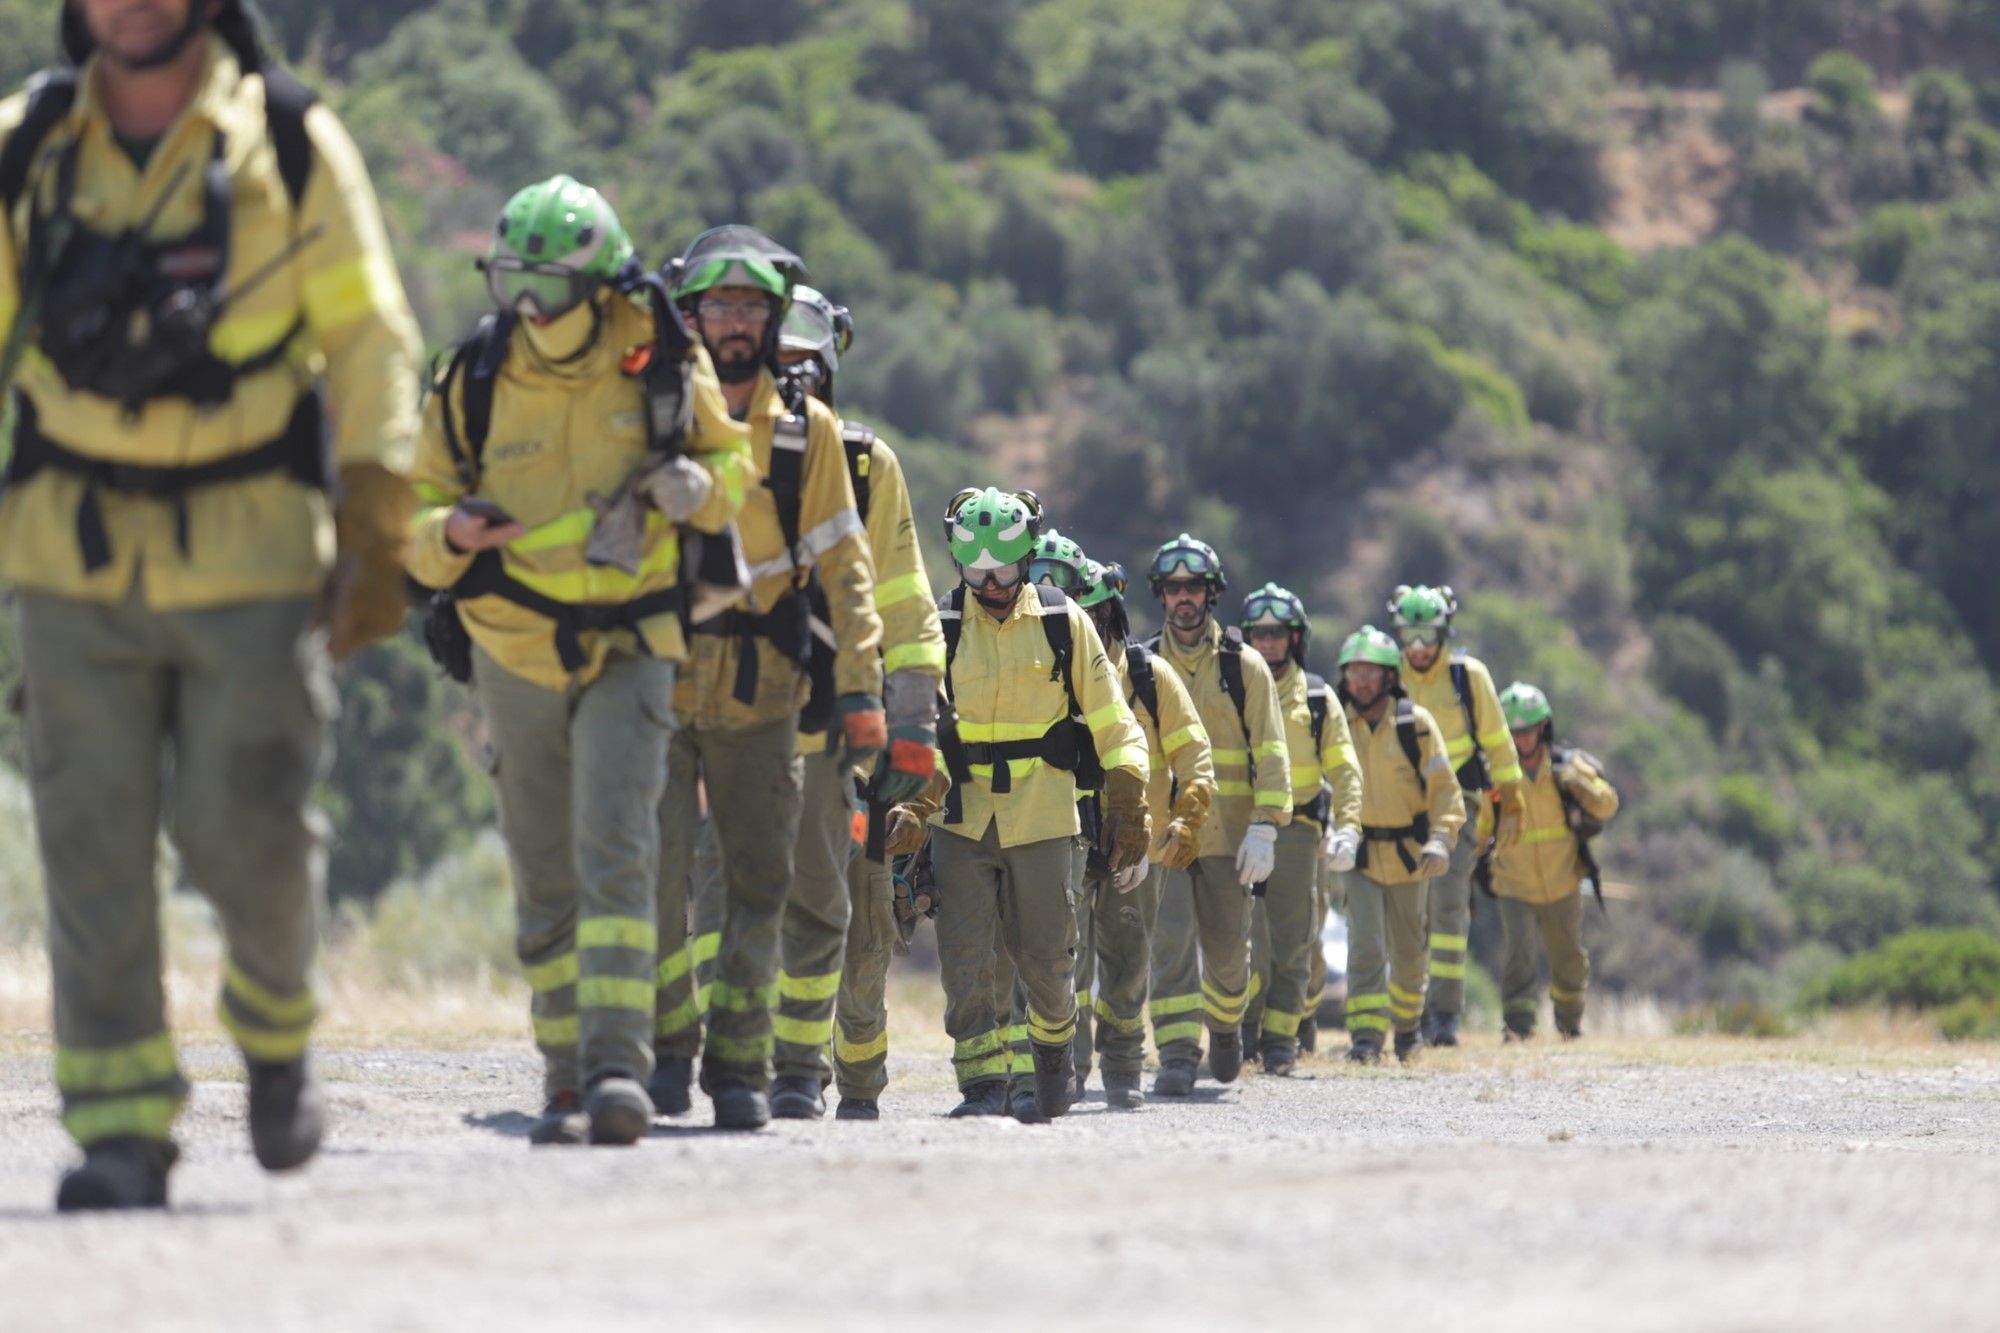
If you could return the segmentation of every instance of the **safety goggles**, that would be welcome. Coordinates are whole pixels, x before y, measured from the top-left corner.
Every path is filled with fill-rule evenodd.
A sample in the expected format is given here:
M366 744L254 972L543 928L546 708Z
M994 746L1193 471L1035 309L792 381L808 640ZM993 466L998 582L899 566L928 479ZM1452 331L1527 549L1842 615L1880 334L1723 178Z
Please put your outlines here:
M1082 575L1075 565L1064 560L1038 558L1029 563L1029 580L1034 583L1050 585L1066 592L1074 592L1082 586Z
M513 258L496 258L480 261L491 297L496 307L543 320L553 319L575 308L588 298L600 280L566 265L531 263Z
M766 300L735 300L711 297L697 302L696 310L704 325L728 325L753 326L765 324L771 315L771 303Z
M1403 646L1434 646L1443 642L1444 630L1437 626L1413 626L1402 626L1396 629L1396 638Z
M976 589L984 587L1010 588L1022 579L1022 568L1019 563L980 569L960 566L961 577L968 586Z
M1206 577L1218 573L1216 564L1204 553L1196 550L1176 550L1172 554L1166 568L1158 572L1162 578L1179 571Z

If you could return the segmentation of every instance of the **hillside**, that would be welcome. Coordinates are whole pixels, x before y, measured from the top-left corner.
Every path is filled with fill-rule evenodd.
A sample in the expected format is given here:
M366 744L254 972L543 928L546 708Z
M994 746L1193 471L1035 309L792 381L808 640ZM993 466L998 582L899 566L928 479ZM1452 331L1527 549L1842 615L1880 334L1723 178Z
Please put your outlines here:
M1317 663L1401 581L1449 581L1464 597L1463 640L1496 670L1549 688L1565 737L1606 757L1629 802L1602 855L1641 895L1603 932L1600 977L1676 999L1777 1007L1836 957L1924 923L2000 929L1999 477L1991 424L2000 413L2000 7L1989 0L1775 0L1749 7L1667 0L1230 0L691 0L668 7L642 0L271 0L265 6L293 59L329 90L375 168L415 305L434 346L467 327L485 300L471 263L509 191L559 169L605 187L650 258L665 259L704 225L746 219L792 245L859 322L842 401L907 456L923 523L964 483L1034 484L1090 553L1138 567L1159 540L1189 529L1223 550L1237 594L1273 578L1305 593L1319 629ZM408 650L367 663L350 686L374 702L346 722L351 748L428 746L406 789L387 795L336 782L335 799L366 814L371 856L342 882L363 895L416 868L484 817L483 797L445 733L408 720L447 705ZM0 74L17 78L46 57L45 3L0 0Z

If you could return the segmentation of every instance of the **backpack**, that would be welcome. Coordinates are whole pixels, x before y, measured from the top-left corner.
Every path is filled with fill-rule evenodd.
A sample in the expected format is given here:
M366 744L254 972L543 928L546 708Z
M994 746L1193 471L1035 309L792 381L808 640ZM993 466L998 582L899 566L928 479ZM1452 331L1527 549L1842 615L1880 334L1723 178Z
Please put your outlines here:
M1247 746L1251 732L1247 721L1246 694L1242 663L1245 641L1238 627L1223 627L1218 647L1218 666L1222 687L1234 706ZM1164 631L1143 642L1143 649L1154 655L1160 655Z
M1413 841L1420 845L1428 840L1430 827L1428 812L1419 812L1409 825L1401 826L1362 826L1363 840L1357 857L1356 870L1365 870L1369 861L1371 844L1378 842L1391 843L1407 871L1415 871L1418 862L1410 853L1406 844ZM1421 787L1427 787L1413 700L1399 690L1395 697L1393 723L1398 741ZM1345 700L1344 685L1338 696Z
M1158 698L1158 685L1153 654L1139 643L1127 644L1126 661L1128 675L1136 700L1142 704L1153 721L1156 734L1161 728Z
M798 726L802 734L817 734L826 731L837 691L834 676L837 646L829 605L815 570L804 591L811 635L803 664L811 687ZM790 434L800 442L795 450L773 450L772 471L764 484L772 491L788 552L796 553L801 523L804 449L809 430L802 398L780 424L780 434ZM871 451L877 437L870 428L842 421L842 444L859 518L866 524L870 500ZM781 388L790 388L795 382L780 379Z
M1453 688L1465 721L1467 738L1472 742L1468 759L1456 770L1462 787L1468 791L1486 790L1492 786L1489 767L1479 740L1469 669L1462 654L1455 654L1449 665L1449 673Z
M1605 823L1589 815L1559 780L1555 783L1566 823L1578 840L1578 859L1585 873L1583 882L1588 883L1602 913L1608 913L1605 903L1602 872L1590 842L1604 831ZM1492 859L1497 847L1497 819L1495 833L1481 850L1473 871L1473 880L1488 897L1495 896L1492 884ZM1559 766L1581 757L1602 775L1602 765L1591 755L1574 747L1551 745L1549 752L1550 763Z

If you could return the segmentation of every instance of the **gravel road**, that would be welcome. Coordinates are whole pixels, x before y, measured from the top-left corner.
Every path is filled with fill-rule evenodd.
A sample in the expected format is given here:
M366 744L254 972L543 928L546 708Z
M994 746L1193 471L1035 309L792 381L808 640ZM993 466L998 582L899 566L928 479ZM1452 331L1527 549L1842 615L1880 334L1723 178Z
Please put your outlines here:
M70 1153L51 1115L47 1055L16 1041L0 1073L0 1329L372 1329L777 1328L1246 1328L1534 1330L1994 1328L2000 1319L2000 1054L1928 1048L1868 1051L1668 1039L1652 1043L1435 1054L1416 1070L1351 1071L1317 1059L1298 1077L1202 1087L1191 1102L1117 1115L1093 1100L1053 1127L940 1119L954 1099L936 1056L899 1058L882 1123L782 1125L752 1137L667 1122L636 1150L528 1149L524 1138L537 1087L531 1053L517 1044L461 1050L345 1049L324 1056L339 1119L329 1149L305 1175L273 1181L256 1171L242 1142L240 1086L222 1047L188 1046L185 1066L196 1079L171 1217L56 1219L48 1213L54 1176Z

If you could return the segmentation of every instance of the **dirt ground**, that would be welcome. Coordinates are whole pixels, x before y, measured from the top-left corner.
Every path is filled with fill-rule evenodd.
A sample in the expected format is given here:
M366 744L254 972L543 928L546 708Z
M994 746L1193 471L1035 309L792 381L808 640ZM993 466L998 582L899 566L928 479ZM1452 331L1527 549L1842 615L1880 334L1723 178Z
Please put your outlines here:
M34 1036L0 1041L0 1328L385 1329L754 1328L1094 1328L1383 1327L1481 1330L1991 1328L2000 1316L2000 1051L1890 1042L1659 1037L1434 1053L1413 1070L1352 1071L1320 1057L1296 1077L1202 1086L1191 1102L1113 1114L1093 1099L1055 1126L941 1119L955 1099L933 1039L897 1057L881 1123L778 1125L755 1137L707 1132L705 1104L634 1149L529 1149L524 1138L539 1087L531 1050L497 1035L460 1048L333 1035L324 1059L339 1119L327 1153L300 1177L268 1179L248 1159L234 1056L205 1037L184 1048L194 1092L170 1217L54 1219L52 1181L70 1153L53 1117L47 1048Z

